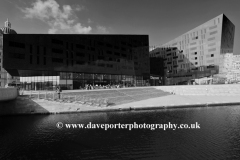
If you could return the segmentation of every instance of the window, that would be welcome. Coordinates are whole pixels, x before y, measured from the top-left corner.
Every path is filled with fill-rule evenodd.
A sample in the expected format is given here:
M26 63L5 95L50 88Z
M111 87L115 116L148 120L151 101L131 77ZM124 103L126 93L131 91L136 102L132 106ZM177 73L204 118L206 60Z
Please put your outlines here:
M59 49L52 48L52 52L60 54L64 53L63 52L63 50Z
M211 54L211 57L214 57L214 54Z
M18 59L25 59L25 54L19 53L9 53L9 57L11 58Z
M197 57L195 57L195 60L197 60Z
M25 48L25 44L23 43L16 42L10 41L9 42L9 46L19 48Z
M37 54L39 54L39 46L37 46Z
M213 31L213 32L208 33L211 35L218 33L217 32L217 31Z
M107 51L107 54L112 54L112 52L111 51Z
M32 45L30 45L30 53L32 53Z
M196 50L198 48L196 47L192 48L189 49L191 50Z
M86 63L83 61L77 61L76 64L83 65Z
M208 50L209 52L216 51L216 48L213 48Z
M37 64L39 64L39 56L37 56Z
M210 27L209 26L209 30L213 30L211 29L217 28L217 25L215 25Z
M114 54L118 56L120 56L120 53L116 52Z
M63 63L63 59L59 58L52 58L52 62L61 63Z
M44 47L44 55L46 55L46 47Z
M107 44L107 48L108 47L112 48L112 45L111 44Z
M195 65L198 65L198 62L195 62Z
M208 41L211 41L215 39L215 37L211 37L213 38L208 38Z
M98 46L99 45L103 46L105 44L102 42L98 42Z
M44 59L44 65L46 65L46 57L44 57L43 61Z
M68 51L66 51L66 56L68 59Z
M126 48L122 48L124 47L120 48L123 50L121 51L126 51Z
M33 58L31 54L30 56L30 64L32 64L32 63Z
M98 60L104 60L104 56L98 56Z
M76 44L76 48L81 49L85 49L85 46L81 44Z
M59 45L63 45L63 41L55 39L52 39L52 43L55 44Z
M76 52L76 56L83 57L85 56L85 54L81 52Z
M213 46L217 43L211 43L207 46L211 47L209 46Z

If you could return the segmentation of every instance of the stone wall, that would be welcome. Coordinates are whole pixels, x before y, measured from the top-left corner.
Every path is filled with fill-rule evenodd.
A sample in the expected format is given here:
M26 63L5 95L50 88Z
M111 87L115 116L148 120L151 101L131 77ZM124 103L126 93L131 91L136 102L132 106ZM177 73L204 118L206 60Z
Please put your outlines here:
M0 88L0 102L3 101L11 100L16 99L18 95L18 91L17 88Z

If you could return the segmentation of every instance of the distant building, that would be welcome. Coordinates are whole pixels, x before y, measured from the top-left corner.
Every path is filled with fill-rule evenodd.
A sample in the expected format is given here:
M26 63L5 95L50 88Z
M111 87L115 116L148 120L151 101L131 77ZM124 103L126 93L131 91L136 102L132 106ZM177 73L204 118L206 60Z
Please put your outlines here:
M206 81L202 83L211 83L212 76L223 73L223 64L222 62L226 53L233 53L234 37L235 27L233 23L223 14L218 16L195 28L167 43L166 43L150 52L150 57L162 57L164 60L164 79L166 85L183 84L187 84L198 83L200 78Z
M221 80L222 78L222 82L224 79L224 83L236 83L240 82L240 55L234 55L231 53L226 53L222 62L223 64L222 74L221 74L214 76L216 80Z
M17 34L15 30L11 29L11 23L7 20L4 27L0 28L0 87L4 87L8 84L12 84L12 83L16 84L20 84L20 79L21 78L12 76L3 68L2 63L3 65L3 34Z

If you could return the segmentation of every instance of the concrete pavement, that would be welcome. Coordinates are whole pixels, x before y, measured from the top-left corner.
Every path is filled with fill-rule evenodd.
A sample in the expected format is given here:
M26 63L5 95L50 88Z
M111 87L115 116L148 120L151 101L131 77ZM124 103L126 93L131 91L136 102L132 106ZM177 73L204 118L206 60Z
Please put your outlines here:
M118 111L141 110L163 109L172 108L200 107L236 105L240 105L240 85L224 86L226 85L218 86L210 85L208 86L161 86L156 88L167 91L167 90L171 92L174 88L175 94L139 101L118 105L106 107L99 107L83 104L67 103L63 103L39 99L29 99L28 96L20 96L14 101L4 102L0 103L0 115L7 115L30 114L51 114L85 112L101 112ZM182 94L183 93L191 93L190 95ZM208 91L211 90L211 92Z

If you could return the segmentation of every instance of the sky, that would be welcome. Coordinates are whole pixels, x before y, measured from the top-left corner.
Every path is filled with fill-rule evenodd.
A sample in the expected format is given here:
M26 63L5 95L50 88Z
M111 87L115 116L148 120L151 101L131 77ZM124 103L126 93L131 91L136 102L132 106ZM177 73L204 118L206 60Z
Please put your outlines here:
M0 0L0 27L3 27L5 22L8 18L12 25L12 28L19 34L29 33L38 34L122 34L143 34L149 35L149 46L158 46L167 42L202 24L203 23L223 13L232 21L235 26L235 31L234 54L240 54L240 8L239 10L240 0Z

